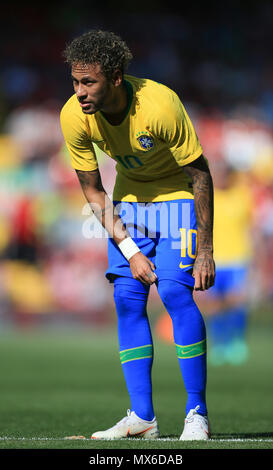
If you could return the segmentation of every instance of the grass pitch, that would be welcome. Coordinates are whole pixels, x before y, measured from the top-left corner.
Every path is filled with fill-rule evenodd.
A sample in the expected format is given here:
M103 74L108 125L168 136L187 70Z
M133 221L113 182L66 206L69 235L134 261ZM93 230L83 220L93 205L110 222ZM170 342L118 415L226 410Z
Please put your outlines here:
M250 359L244 365L232 366L208 367L208 381L207 398L213 438L207 442L182 442L178 440L183 427L186 397L174 346L163 343L155 337L154 341L155 355L153 371L154 405L161 432L161 439L153 441L130 439L116 441L66 440L66 436L81 434L89 438L92 432L109 427L123 417L130 405L119 361L118 346L115 331L78 330L74 332L61 330L37 331L20 333L3 331L0 342L0 387L1 391L0 410L0 449L273 449L273 423L272 334L269 325L258 328L252 325L249 331Z

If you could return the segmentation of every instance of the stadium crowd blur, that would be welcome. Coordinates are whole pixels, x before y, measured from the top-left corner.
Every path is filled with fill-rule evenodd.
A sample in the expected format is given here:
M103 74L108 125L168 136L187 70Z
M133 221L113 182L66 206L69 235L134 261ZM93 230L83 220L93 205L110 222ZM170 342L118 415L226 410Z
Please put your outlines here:
M153 79L172 87L180 96L195 126L212 170L217 163L224 162L235 172L237 183L251 193L253 203L249 229L252 247L252 281L249 287L249 299L253 305L273 301L273 88L273 70L271 56L273 6L268 2L247 2L247 15L243 4L231 1L215 10L205 9L198 14L189 5L182 15L157 6L152 2L137 9L123 9L125 3L121 2L117 13L115 2L108 2L104 8L98 9L79 0L74 4L59 2L34 8L26 6L17 7L16 15L11 14L8 6L3 5L1 22L0 121L0 322L4 324L58 321L64 318L102 324L114 322L112 291L104 277L107 261L106 238L94 236L97 228L90 216L75 173L70 167L59 124L59 112L64 103L73 92L68 69L61 58L65 43L90 28L108 29L120 34L128 43L135 57L127 73ZM115 177L113 161L104 155L98 154L104 187L111 193ZM155 305L159 301L155 292L151 298Z

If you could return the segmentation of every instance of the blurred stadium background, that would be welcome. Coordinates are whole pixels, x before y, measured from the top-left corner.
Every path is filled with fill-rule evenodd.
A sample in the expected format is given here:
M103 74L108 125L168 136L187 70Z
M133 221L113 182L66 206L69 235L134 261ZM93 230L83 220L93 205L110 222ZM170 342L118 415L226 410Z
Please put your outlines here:
M108 29L120 34L128 43L135 57L127 73L158 80L173 88L180 96L195 126L212 170L221 162L227 163L235 172L238 184L250 193L252 201L248 231L251 239L251 280L248 293L248 301L254 325L272 328L273 285L273 108L272 22L273 8L271 1L228 2L218 5L199 7L188 5L179 12L155 2L130 5L126 2L107 2L104 6L79 0L75 3L59 2L51 5L45 2L39 6L16 5L16 15L7 4L1 6L0 138L0 325L3 333L15 329L21 331L28 327L83 326L93 331L112 328L116 323L111 288L103 275L107 266L106 239L84 236L90 226L90 220L80 188L64 147L59 122L59 111L73 91L68 70L62 59L62 52L66 43L77 35L91 28ZM113 161L98 152L104 186L111 193L115 175ZM163 309L156 292L153 288L149 303L152 322L158 319Z
M178 14L157 3L131 9L121 1L118 13L114 2L109 2L107 8L99 8L80 1L76 4L59 2L53 7L46 4L40 7L19 6L15 17L6 5L1 16L0 127L0 252L1 260L0 321L2 326L72 320L98 324L107 324L113 322L112 290L104 278L104 272L107 264L105 239L83 237L83 230L88 234L88 213L84 208L85 202L74 173L70 167L59 125L59 111L72 92L69 72L62 60L62 51L66 43L78 34L90 28L104 28L113 30L126 39L135 55L128 73L153 78L173 87L181 97L195 125L211 167L221 159L229 163L253 197L252 216L250 230L253 246L252 264L255 268L249 293L253 306L271 305L273 292L273 91L272 87L273 75L271 48L272 36L271 20L273 11L271 2L248 2L247 10L235 2L229 2L224 6L199 9L187 6L183 14ZM104 185L110 193L115 177L114 164L103 155L99 154ZM156 293L153 302L157 303Z

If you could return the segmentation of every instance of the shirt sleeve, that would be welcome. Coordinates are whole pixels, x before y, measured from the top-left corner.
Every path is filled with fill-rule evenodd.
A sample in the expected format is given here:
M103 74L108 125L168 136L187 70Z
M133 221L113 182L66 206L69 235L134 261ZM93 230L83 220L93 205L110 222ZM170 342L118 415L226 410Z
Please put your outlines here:
M203 152L203 150L193 125L182 103L176 94L174 92L164 110L164 116L162 120L161 133L161 138L169 145L169 149L173 156L179 166L184 166L198 158Z
M67 149L69 153L72 167L77 170L90 171L96 170L98 168L98 164L94 148L91 140L87 132L86 126L83 118L79 116L71 110L69 110L65 104L62 110L60 116L61 127Z

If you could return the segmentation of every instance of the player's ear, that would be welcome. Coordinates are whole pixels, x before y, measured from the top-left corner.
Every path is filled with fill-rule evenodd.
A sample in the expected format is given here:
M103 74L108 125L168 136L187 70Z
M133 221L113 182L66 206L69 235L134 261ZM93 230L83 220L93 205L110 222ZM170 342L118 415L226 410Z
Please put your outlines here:
M112 75L112 84L116 87L120 86L123 80L123 76L122 72L118 69L114 71Z

